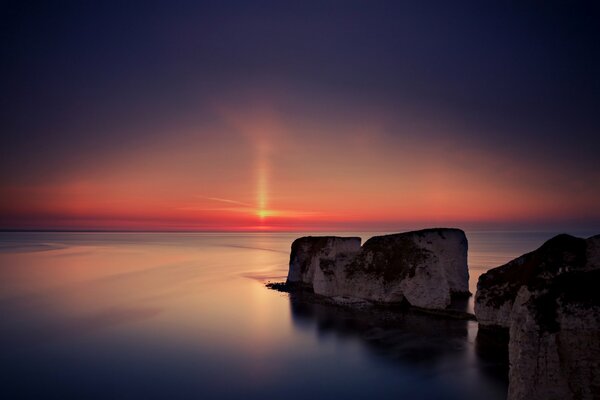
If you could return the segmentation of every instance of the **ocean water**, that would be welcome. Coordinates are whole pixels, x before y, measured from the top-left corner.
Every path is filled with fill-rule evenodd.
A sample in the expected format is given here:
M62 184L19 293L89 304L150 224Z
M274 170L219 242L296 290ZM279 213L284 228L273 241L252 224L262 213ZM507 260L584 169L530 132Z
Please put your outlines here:
M291 243L300 233L0 233L0 399L263 399L267 397L293 399L363 398L504 399L507 390L505 353L495 345L494 338L481 338L475 322L451 320L409 314L392 323L376 315L299 302L285 294L266 289L264 282L285 280ZM554 235L550 232L467 232L472 292L479 274L535 248ZM343 233L368 238L375 233Z

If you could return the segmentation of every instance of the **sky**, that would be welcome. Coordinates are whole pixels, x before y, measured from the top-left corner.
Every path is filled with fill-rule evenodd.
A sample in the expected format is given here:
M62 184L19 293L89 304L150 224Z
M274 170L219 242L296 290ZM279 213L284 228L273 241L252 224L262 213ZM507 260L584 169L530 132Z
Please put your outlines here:
M0 229L253 230L391 230L432 226L515 228L600 228L600 4L581 1L308 1L292 2L270 1L19 1L0 3L1 60L0 65Z

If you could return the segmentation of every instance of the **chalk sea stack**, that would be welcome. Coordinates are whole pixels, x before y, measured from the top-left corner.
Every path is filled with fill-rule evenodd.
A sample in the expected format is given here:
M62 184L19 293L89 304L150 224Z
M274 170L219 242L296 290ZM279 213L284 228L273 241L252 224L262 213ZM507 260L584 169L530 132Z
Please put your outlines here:
M475 310L480 326L509 328L509 399L600 399L600 235L587 239L578 238L568 235L559 235L546 242L538 249L484 274L479 278L475 300Z
M361 238L353 237L303 237L294 241L292 245L287 283L311 290L316 294L333 298L352 298L385 303L407 302L412 306L430 309L443 309L449 306L453 295L468 295L467 240L463 231L458 229L438 228L373 237L366 241L361 248Z

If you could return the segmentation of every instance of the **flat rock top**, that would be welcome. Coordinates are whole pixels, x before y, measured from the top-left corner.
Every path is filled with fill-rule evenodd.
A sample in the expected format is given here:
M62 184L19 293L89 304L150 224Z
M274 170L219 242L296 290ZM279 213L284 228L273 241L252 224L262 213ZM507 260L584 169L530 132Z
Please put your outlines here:
M316 248L316 249L325 247L336 242L341 243L357 242L359 246L362 240L360 237L352 237L330 236L306 236L295 239L292 244L292 250L297 247L304 244L308 244Z
M438 234L441 239L446 239L446 235L454 235L458 234L466 237L464 231L456 228L430 228L426 229L406 232L389 234L377 236L374 236L366 241L365 245L371 241L377 240L388 239L392 239L406 237L424 237L428 235L434 234Z
M351 244L357 248L360 248L361 238L357 237L324 236L304 236L293 241L291 248L291 257L294 258L297 254L301 246L309 245L311 249L311 255L319 254L321 250L323 250L329 246L336 244Z
M308 235L310 236L305 236L295 239L294 242L297 241L305 241L326 240L336 240L334 239L345 240L350 239L361 240L361 238L359 237L355 237L335 236L329 235L331 236L312 236Z
M439 235L441 239L446 239L446 235L460 235L466 237L465 233L461 229L453 228L430 228L426 229L399 233L388 234L384 235L374 236L368 239L363 246L365 246L369 243L373 244L374 242L385 241L391 244L393 240L411 237L424 237L428 235L435 234ZM305 243L319 244L320 242L324 246L331 241L362 240L360 237L329 236L306 236L295 239L292 245L296 244Z

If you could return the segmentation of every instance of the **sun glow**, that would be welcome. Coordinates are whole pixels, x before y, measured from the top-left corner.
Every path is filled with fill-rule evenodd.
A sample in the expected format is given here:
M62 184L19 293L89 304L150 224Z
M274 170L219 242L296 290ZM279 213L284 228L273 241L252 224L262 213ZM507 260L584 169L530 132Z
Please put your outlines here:
M259 209L257 212L257 214L261 222L264 222L266 218L269 214L270 213L266 210Z

